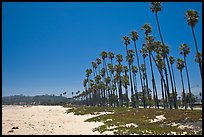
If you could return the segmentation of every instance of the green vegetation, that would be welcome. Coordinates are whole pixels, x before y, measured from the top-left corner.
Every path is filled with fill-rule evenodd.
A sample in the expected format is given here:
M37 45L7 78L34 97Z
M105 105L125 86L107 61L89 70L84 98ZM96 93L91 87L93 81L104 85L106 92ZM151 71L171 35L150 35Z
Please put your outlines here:
M100 114L100 112L113 112L97 116L86 120L86 122L103 122L104 124L98 127L93 129L93 131L98 131L102 133L106 131L113 131L113 133L117 135L121 135L128 134L126 135L135 134L145 134L162 135L173 134L173 132L176 132L176 134L182 134L186 132L186 134L202 134L202 130L197 132L192 131L194 130L188 129L182 129L178 128L178 124L177 126L171 126L171 123L182 123L180 124L189 123L194 123L198 122L201 117L202 119L202 111L198 110L190 111L192 110L182 110L174 109L176 110L164 109L166 110L160 109L147 109L137 108L115 107L102 107L80 106L76 106L71 109L67 110L67 114L72 112L76 115L94 114L92 115ZM151 119L155 119L158 115L163 115L166 119L161 120L154 123L150 123Z

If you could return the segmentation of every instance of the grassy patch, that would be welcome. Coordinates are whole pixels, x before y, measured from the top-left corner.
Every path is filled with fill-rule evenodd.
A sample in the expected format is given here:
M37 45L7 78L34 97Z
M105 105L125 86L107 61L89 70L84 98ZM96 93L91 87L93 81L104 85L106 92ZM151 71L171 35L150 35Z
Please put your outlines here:
M179 129L177 125L173 127L169 124L173 122L177 123L194 122L200 121L198 120L203 117L202 116L202 111L198 110L169 110L153 109L131 108L121 108L101 107L87 107L85 106L81 107L74 107L71 109L67 110L67 113L73 112L76 115L80 115L91 114L95 115L101 112L115 112L111 114L102 115L91 118L86 120L88 122L102 122L105 124L93 129L93 131L98 131L102 133L106 131L113 131L113 133L117 135L132 134L146 134L163 135L170 134L173 132L177 134L182 134L185 132L188 134L196 134L190 129ZM163 115L166 119L154 123L150 123L150 119L154 119L159 115ZM132 126L128 126L125 124L133 124ZM202 131L197 133L198 134L202 134ZM133 126L133 125L137 125L138 126Z

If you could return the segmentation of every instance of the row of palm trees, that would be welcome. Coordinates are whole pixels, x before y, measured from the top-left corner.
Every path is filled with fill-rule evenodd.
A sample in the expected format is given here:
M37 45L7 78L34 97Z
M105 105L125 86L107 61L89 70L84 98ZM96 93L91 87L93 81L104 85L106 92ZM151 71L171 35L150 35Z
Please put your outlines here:
M126 58L127 65L122 64L124 57L120 54L114 54L113 52L109 52L103 51L100 55L101 58L96 58L96 60L91 63L92 68L86 70L86 79L84 79L83 84L85 91L84 91L76 97L83 97L85 105L98 106L124 106L129 107L130 105L134 108L138 108L142 104L144 108L153 106L158 109L161 105L165 108L178 108L178 104L177 97L178 96L174 74L174 70L173 66L175 62L175 58L169 55L169 47L166 45L162 36L160 24L159 23L158 14L162 9L161 2L152 2L150 8L153 13L155 13L156 21L160 38L160 41L156 40L154 36L151 36L152 28L147 22L140 28L144 31L145 37L145 43L142 44L141 48L138 52L138 47L137 43L139 36L137 31L132 31L130 35L123 37L123 43L125 47L126 53L125 60ZM186 110L188 106L193 110L192 94L189 77L187 63L187 56L190 52L190 48L188 44L184 43L180 45L180 53L184 58L178 58L176 64L176 68L180 71L182 87L182 105ZM198 12L194 10L188 10L185 14L188 24L191 28L196 48L196 56L195 61L198 63L201 77L202 80L202 57L201 52L198 51L198 47L195 36L194 32L194 28L198 20ZM158 99L158 85L156 85L155 74L153 67L155 65L158 71L160 77L160 81L162 97L162 101ZM188 93L185 92L183 77L183 69L185 68L187 80L188 88ZM147 60L149 60L151 76L147 76ZM140 78L141 92L138 91L137 75ZM132 40L134 46L134 50L130 48L131 40ZM139 52L142 57L144 61L140 62L139 57ZM147 82L151 77L151 84ZM129 97L129 90L130 92L130 100ZM116 63L113 62L115 58ZM171 89L172 93L169 93Z

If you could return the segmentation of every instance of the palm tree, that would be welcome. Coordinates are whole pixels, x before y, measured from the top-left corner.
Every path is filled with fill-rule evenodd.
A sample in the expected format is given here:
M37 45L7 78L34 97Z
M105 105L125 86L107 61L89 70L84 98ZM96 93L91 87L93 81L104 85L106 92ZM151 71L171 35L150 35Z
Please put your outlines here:
M202 63L202 53L198 52L196 55L195 62L200 63Z
M92 66L94 78L97 74L96 69L97 67L97 63L96 62L92 62Z
M114 57L114 53L112 52L108 52L108 56L111 61L112 66L113 65L112 61Z
M182 72L182 71L185 66L185 65L184 61L180 58L179 59L178 57L176 66L177 68L180 72L181 79L182 83L183 92L182 93L182 100L183 104L182 102L183 106L185 105L185 109L187 109L186 102L185 92L183 79Z
M111 80L110 85L111 88L110 89L111 91L110 100L113 101L112 96L113 98L113 82L114 72L113 63L114 53L112 52L108 52L108 57L111 61L111 64L108 64L108 69L110 73L109 72ZM112 107L113 104L112 103L114 102L111 102L110 106L111 105Z
M106 104L105 99L106 93L105 95L106 91L105 84L104 85L106 77L105 75L106 71L104 67L103 69L102 67L101 72L100 74L103 80L103 85L101 82L102 92L102 105L105 106L105 102Z
M151 4L150 8L153 13L155 13L157 26L158 26L159 33L162 43L164 43L163 40L162 35L160 29L160 25L158 19L158 12L161 11L162 7L161 2L151 2Z
M162 7L161 2L152 2L150 8L153 13L155 13L156 18L156 22L157 24L160 37L162 44L162 45L165 49L167 47L165 46L163 38L161 33L160 26L158 18L158 12L161 11ZM165 58L163 59L166 59L167 64L170 76L170 80L172 89L173 96L175 95L174 91L173 84L172 74L171 74L169 62L168 57L168 52L164 52L165 54L164 53ZM164 69L166 77L167 84L167 88L169 88L168 84L168 80L166 66ZM174 99L174 106L176 109L176 103ZM171 99L170 102L170 109L172 109L171 103ZM169 93L168 96L170 95Z
M181 53L184 57L184 60L186 71L187 78L189 91L190 99L190 108L193 109L192 105L191 96L192 95L191 92L190 80L189 79L188 70L186 61L186 57L190 52L190 48L187 44L183 43L185 44L181 44L180 47L180 55Z
M90 78L89 78L92 72L92 69L86 69L86 75L88 84L88 88L89 100L89 104L87 105L91 105L91 95L90 88L91 90L90 83Z
M145 60L148 55L148 52L146 47L147 47L145 43L144 45L143 43L142 48L140 51L141 55L142 53L144 65L146 66L146 61ZM146 71L142 74L146 76L145 77L144 79L146 80L146 85L145 87L145 81L144 82L144 86L145 88L146 87L147 90L148 89L149 89L148 83L148 81L146 69L143 70ZM149 108L151 107L150 101L150 97L149 90L148 90L147 91L148 96L148 100ZM155 100L155 94L153 89L153 94ZM145 90L143 87L144 92ZM156 107L156 104L155 105Z
M161 44L158 40L157 43L159 47L160 51L159 49L159 55L160 53L163 58L163 60L165 64L164 66L164 70L167 84L167 92L169 101L170 109L172 109L172 100L174 104L175 109L176 107L176 101L174 99L176 98L173 98L173 100L171 99L169 89L168 75L166 67L166 65L167 63L167 65L169 69L170 79L172 91L173 96L175 96L173 84L173 80L172 78L171 71L169 63L168 56L167 56L169 53L169 47L167 45L163 44ZM166 59L166 63L165 62L165 58Z
M138 101L138 97L137 86L137 82L136 75L138 72L138 68L136 66L132 66L133 79L134 87L135 94L136 104L135 103L136 107L139 107Z
M165 65L163 59L163 57L159 54L156 55L156 60L158 67L159 72L161 76L161 81L160 79L161 83L162 96L164 109L166 108L167 98L166 88L166 84L164 80L163 72L164 66ZM165 93L164 91L165 88Z
M128 70L128 67L127 66L123 66L123 70L125 74L122 78L122 82L125 89L126 95L125 93L126 97L125 99L126 101L126 107L129 107L129 103L128 92L129 78L127 74Z
M199 16L197 11L195 10L187 10L185 14L185 17L187 20L188 25L191 27L194 40L194 42L196 47L196 51L197 55L196 53L197 56L199 54L198 47L194 31L194 28L198 21ZM202 80L202 65L200 59L201 58L197 58L200 60L198 61L200 72L201 78Z
M135 52L137 59L137 67L139 70L140 79L142 90L143 92L143 86L144 88L143 84L142 73L141 75L140 65L138 53L136 43L136 39L137 41L139 36L138 33L136 31L132 31L130 35L132 40L133 40L134 44ZM143 106L145 107L146 106L146 102L143 102Z
M113 88L114 83L115 84L113 79L114 77L114 69L113 65L109 63L108 65L108 69L110 73L111 83L110 85L111 89L111 97L110 95L112 101L114 99L112 98L113 96L115 101L115 95L114 94L115 88ZM115 106L115 103L113 102L111 102L111 107L114 103ZM116 92L117 92L117 91L116 90Z
M169 56L169 59L171 67L172 75L174 83L174 94L175 92L174 98L175 102L177 102L177 95L176 84L174 76L173 66L172 65L174 64L175 60L173 56ZM176 108L177 108L177 104L176 103Z
M126 48L126 50L127 54L126 59L128 62L128 66L130 78L130 82L131 86L130 84L131 88L130 86L131 90L131 97L132 107L135 108L135 101L133 89L132 76L131 72L132 74L131 67L132 66L134 59L134 53L133 55L134 51L132 50L128 50L127 47L130 43L130 40L128 36L124 36L123 39L123 43L125 44Z
M108 90L107 101L109 102L106 102L110 105L112 102L111 98L109 97L111 96L110 93L110 87L108 85L110 84L111 80L110 76L107 76L105 79L105 84L107 92Z
M96 62L98 66L98 74L100 74L100 69L101 59L100 58L96 58Z
M108 52L104 51L99 55L101 55L103 62L103 68L107 69L105 70L108 77L108 73L105 59L107 58L107 53Z
M101 105L100 102L101 104L101 100L100 95L101 89L99 85L101 78L101 76L100 75L96 75L95 80L95 82L98 87L96 93L97 91L97 97L96 97L98 101L96 102L98 102L98 106L100 106ZM100 104L100 105L99 105L99 104Z
M123 60L123 58L121 54L117 54L116 57L116 61L119 63L115 66L116 76L115 74L116 79L118 82L118 90L119 94L120 106L123 106L122 91L122 87L121 74L122 70L123 72L123 68L121 64L121 63Z
M100 72L101 72L100 68L101 60L100 58L96 58L96 61L98 69L98 79L100 77L98 85L99 87L99 92L98 90L99 94L98 96L99 96L100 107L102 104L102 91L103 93L102 87L103 89L101 82Z
M143 92L142 90L143 96L143 101L146 102L148 98L146 97L150 95L148 94L147 96L148 90L147 85L146 87L144 83ZM142 76L144 77L142 77L145 82L146 78L146 65L145 64L141 64L140 68L142 72ZM149 101L149 103L150 103L150 102ZM145 107L146 109L146 106Z
M154 37L152 36L149 36L145 37L145 39L147 43L145 48L146 48L148 52L150 65L151 71L152 79L153 93L155 93L154 100L155 98L155 108L157 106L158 109L159 107L159 105L157 91L156 82L155 81L153 68L152 63L152 55L151 57L152 51L153 51L155 47L154 42Z
M144 30L145 32L146 38L152 31L152 27L147 23L145 23L144 26L142 26L141 30Z

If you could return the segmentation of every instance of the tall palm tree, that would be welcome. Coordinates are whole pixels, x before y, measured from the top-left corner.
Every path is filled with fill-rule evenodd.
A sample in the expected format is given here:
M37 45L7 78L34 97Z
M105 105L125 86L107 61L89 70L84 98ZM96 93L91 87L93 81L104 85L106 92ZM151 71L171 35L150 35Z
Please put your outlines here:
M99 55L101 55L103 62L103 68L107 69L105 70L108 77L108 73L106 64L106 60L105 60L107 57L107 53L108 52L104 51Z
M92 66L94 78L97 74L97 70L96 72L97 67L97 63L96 62L92 62Z
M158 26L159 33L162 43L164 43L163 40L162 35L160 30L160 26L158 18L158 12L161 11L162 7L161 2L151 2L151 4L150 8L153 13L155 13L157 26Z
M110 86L111 88L111 97L110 95L111 99L112 100L116 100L116 98L114 97L116 97L114 93L116 91L117 92L115 88L112 86L115 84L114 79L114 68L112 64L110 62L108 65L108 69L110 73L108 74L110 74L111 82ZM116 104L115 103L115 102L111 102L111 106ZM115 98L112 98L113 97Z
M105 106L106 102L105 98L106 94L105 81L106 77L105 72L106 74L106 70L107 69L103 68L102 67L101 72L100 74L103 80L103 83L101 83L102 91L102 105Z
M113 101L113 97L112 99L113 95L115 97L113 94L113 83L114 85L113 81L114 73L113 63L114 53L112 52L108 52L108 58L111 60L111 64L108 64L108 69L110 73L109 72L111 80L110 85L110 92L111 90L110 100ZM111 107L114 103L115 102L111 102L110 106L111 104Z
M162 90L164 87L165 91L165 99L166 103L165 104L167 105L165 105L168 109L168 104L169 100L167 103L167 94L168 90L167 85L164 78L163 73L164 68L165 66L163 56L160 54L159 49L160 49L158 45L160 44L155 44L155 43L158 43L158 41L156 41L154 43L155 45L154 46L153 50L157 53L156 58L157 56L156 60L151 52L150 53L150 54L154 62L155 63L161 77L161 84Z
M136 102L135 106L136 104L136 107L139 107L138 101L138 97L137 86L137 82L136 75L138 72L138 68L137 67L132 65L133 81L134 85L135 96Z
M128 67L127 66L123 66L123 71L125 74L122 78L122 82L125 89L126 95L125 93L126 96L126 100L125 98L126 102L126 107L129 107L129 103L128 92L129 78L127 73L128 71Z
M100 95L101 89L99 85L100 84L101 76L100 75L96 75L95 80L95 82L98 87L96 93L97 91L97 97L96 97L98 101L96 102L98 102L98 106L100 106L101 105L101 100L100 96L101 94ZM99 105L99 104L100 104L100 105Z
M132 40L134 43L135 52L137 60L137 67L139 70L140 79L142 91L143 91L143 86L144 88L143 83L142 74L140 68L140 63L137 49L136 42L137 41L139 36L137 32L136 31L132 31L130 35ZM145 107L146 106L146 102L143 102L143 106Z
M118 63L115 67L116 75L115 76L118 81L119 81L118 84L118 90L119 94L120 106L123 106L122 91L122 87L121 74L122 70L123 72L123 68L121 64L121 63L123 60L123 58L121 54L117 54L116 56L116 60Z
M96 58L96 62L98 66L98 74L100 74L100 69L101 59L100 58Z
M177 102L177 92L175 79L174 75L173 66L172 65L174 64L175 60L173 56L169 56L169 59L171 67L172 75L174 83L174 94L175 92L174 98L175 102ZM177 104L176 103L176 108L177 108Z
M146 44L143 44L142 49L140 51L141 55L142 53L144 65L146 66L146 61L145 60L148 55L148 52L146 46L147 48ZM144 88L145 86L147 90L148 88L149 89L148 83L148 79L146 69L143 70L146 72L142 73L146 76L145 77L144 79L146 80L146 87L145 85L145 80L144 83ZM150 102L151 98L150 100L150 94L148 89L147 92L148 96L148 100L149 108L151 108L151 103ZM155 100L155 94L153 89L153 94ZM156 107L156 104L155 105Z
M181 79L182 83L182 90L183 88L182 97L182 103L183 101L182 105L186 107L184 108L187 109L186 102L185 91L184 84L183 80L182 71L185 66L185 65L184 61L180 58L179 59L178 57L176 66L177 68L180 72Z
M146 102L147 102L147 101L149 94L146 93L148 93L148 89L146 85L145 87L145 83L144 85L142 93L143 91L143 101ZM142 77L145 82L146 78L146 65L145 64L141 64L140 68L142 72L142 76L144 77ZM150 102L149 101L149 103L150 103ZM146 109L146 106L145 107Z
M192 96L190 82L189 78L187 65L186 61L186 57L190 52L190 47L186 44L184 43L180 45L180 55L181 53L184 57L184 61L186 70L187 79L188 83L189 94L190 98L190 108L193 109L192 105L191 96Z
M152 51L153 51L155 47L154 42L154 37L152 36L147 36L146 38L145 36L146 43L147 41L146 48L148 52L149 59L151 71L152 79L153 93L155 93L155 99L154 97L155 101L155 108L157 106L158 109L159 107L159 105L157 92L157 88L154 76L154 73L152 63L152 55L151 57Z
M164 65L165 65L163 59L162 60L163 57L159 54L156 55L156 60L158 67L159 72L161 76L161 81L160 79L161 83L162 97L164 109L166 108L167 99L166 86L164 79L163 73Z
M102 100L103 96L102 91L103 93L103 85L102 87L103 83L102 85L101 81L100 72L101 74L100 66L101 62L102 63L100 58L96 58L96 61L98 69L98 74L100 78L99 81L98 85L99 87L99 97L100 107L102 104Z
M123 39L123 44L125 44L127 54L127 58L126 59L128 62L128 66L130 78L131 97L132 107L135 108L135 101L133 89L132 76L132 75L131 72L132 74L131 67L134 60L134 53L133 55L134 51L130 50L127 49L128 45L130 44L130 40L128 36L124 36Z
M192 32L194 40L195 46L196 46L196 50L197 56L199 54L198 47L194 31L194 28L198 21L199 16L197 11L195 10L187 10L185 14L185 17L187 20L188 25L191 27ZM201 58L197 58L200 60L198 61L200 72L201 78L202 80L202 65L200 59Z
M161 2L151 2L151 4L150 8L153 13L155 13L156 18L156 22L157 24L160 37L163 47L165 47L164 41L162 36L159 22L158 17L158 12L161 11L162 7ZM173 82L171 73L170 68L168 57L168 53L165 53L165 57L167 64L170 76L170 82L171 82L173 97L175 93L174 94ZM169 88L168 84L168 80L167 73L166 66L164 69L166 77L167 77L166 79L167 81L167 88ZM172 109L171 103L172 103L170 99L170 109ZM176 104L174 99L174 106L176 109ZM170 94L167 95L170 96Z
M91 105L91 94L90 89L91 91L90 82L90 76L92 72L92 69L86 69L86 74L88 86L88 90L89 98L89 104L87 105Z
M109 85L111 81L110 75L109 77L108 75L105 79L105 83L106 89L108 93L109 94L105 96L108 96L104 98L107 98L107 104L109 104L109 106L112 102L112 101L110 97L111 96L110 93L110 89Z
M150 56L149 57L150 65L151 65L152 81L153 90L153 94L155 101L155 109L157 105L158 109L159 107L158 98L157 94L157 90L154 78L154 74L152 68L152 60L150 55L151 51L152 53L153 45L150 45L151 41L152 43L154 39L152 38L154 37L149 36L151 37L148 37L149 35L152 31L152 27L147 23L146 23L142 26L141 30L144 30L145 36L146 36L147 44L148 45L144 44L143 43L143 47L142 49L144 62L146 65L145 60L146 55ZM148 81L146 77L147 89L148 87ZM150 97L149 94L148 92L148 97ZM146 52L147 50L149 53L149 54ZM150 103L150 98L149 101ZM150 105L149 107L151 107Z

